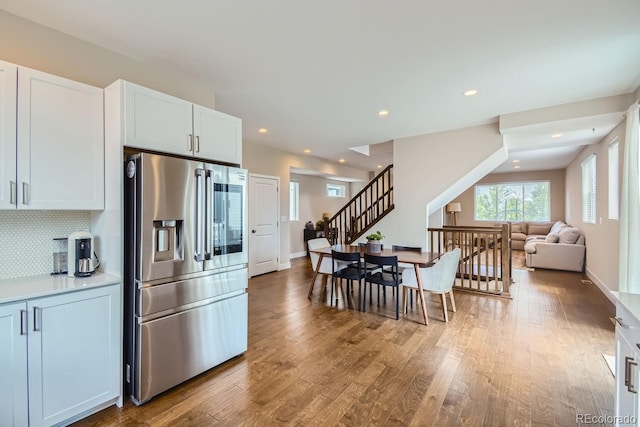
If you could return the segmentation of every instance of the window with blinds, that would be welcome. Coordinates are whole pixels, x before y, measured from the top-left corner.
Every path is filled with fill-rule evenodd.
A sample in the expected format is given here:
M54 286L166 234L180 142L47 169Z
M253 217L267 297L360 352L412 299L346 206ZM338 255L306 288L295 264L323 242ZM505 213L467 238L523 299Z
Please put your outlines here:
M299 182L295 181L290 181L290 195L289 199L290 205L289 211L290 217L290 221L299 221Z
M582 219L584 223L596 224L596 156L594 154L581 163L582 177Z

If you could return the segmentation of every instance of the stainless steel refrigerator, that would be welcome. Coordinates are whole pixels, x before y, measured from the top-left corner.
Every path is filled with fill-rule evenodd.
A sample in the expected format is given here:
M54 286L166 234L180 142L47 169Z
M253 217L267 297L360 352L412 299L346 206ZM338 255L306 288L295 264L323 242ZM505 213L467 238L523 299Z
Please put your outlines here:
M140 153L127 157L124 168L125 287L125 389L138 406L156 395L188 379L246 351L248 323L247 284L247 172L241 169L186 159L147 153Z

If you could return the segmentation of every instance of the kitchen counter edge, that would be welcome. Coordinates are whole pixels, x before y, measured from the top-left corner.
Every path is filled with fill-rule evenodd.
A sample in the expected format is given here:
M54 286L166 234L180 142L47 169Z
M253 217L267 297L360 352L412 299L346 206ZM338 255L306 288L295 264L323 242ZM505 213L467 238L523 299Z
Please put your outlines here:
M65 293L79 291L87 289L116 284L120 284L123 281L118 277L100 272L87 277L69 277L66 275L40 275L0 280L0 304L2 304Z

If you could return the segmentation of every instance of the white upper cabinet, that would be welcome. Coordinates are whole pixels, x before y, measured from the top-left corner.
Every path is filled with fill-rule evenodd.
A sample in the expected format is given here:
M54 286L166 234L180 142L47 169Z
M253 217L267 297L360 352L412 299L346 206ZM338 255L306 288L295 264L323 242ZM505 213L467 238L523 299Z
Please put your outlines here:
M192 104L178 98L145 88L125 81L124 85L125 97L125 140L123 145L152 150L163 151L184 155L191 155L193 150L192 115Z
M195 142L195 156L207 159L211 159L236 164L241 164L242 158L242 123L240 119L214 110L196 105L193 106L193 115Z
M0 61L0 181L0 209L15 209L16 205L16 125L17 66L6 62Z
M17 209L98 210L104 209L104 138L103 89L0 61L0 197L0 209Z
M105 91L107 97L117 94L123 98L121 105L124 109L121 119L124 130L123 145L155 151L175 154L240 165L242 161L242 147L241 120L237 118L163 93L121 80L115 83ZM106 103L111 105L110 99Z
M35 209L100 210L104 208L104 145L103 90L92 86L26 68L18 67L17 191L17 205L19 209Z

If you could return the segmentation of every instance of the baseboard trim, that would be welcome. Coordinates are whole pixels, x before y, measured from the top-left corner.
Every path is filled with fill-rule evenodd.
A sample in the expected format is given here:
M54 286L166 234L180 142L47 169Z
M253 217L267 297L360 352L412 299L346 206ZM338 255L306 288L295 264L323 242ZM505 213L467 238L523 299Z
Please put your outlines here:
M616 304L616 300L610 289L592 272L588 268L584 271L587 276L600 290L610 301L614 305Z
M278 267L278 271L289 269L292 267L291 262L287 262L285 263L279 263Z
M297 258L305 257L307 255L306 251L301 251L303 252L298 252L290 254L290 259Z

